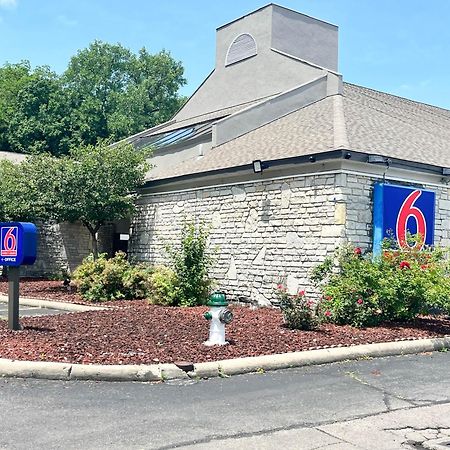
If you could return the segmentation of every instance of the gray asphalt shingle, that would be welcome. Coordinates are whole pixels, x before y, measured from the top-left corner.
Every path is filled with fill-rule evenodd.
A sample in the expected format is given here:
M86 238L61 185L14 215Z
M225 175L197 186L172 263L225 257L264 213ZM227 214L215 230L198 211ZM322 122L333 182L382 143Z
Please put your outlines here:
M450 111L344 82L342 101L336 102L331 96L306 107L298 110L212 149L202 158L189 160L158 173L158 179L170 178L190 174L196 174L250 164L255 160L276 160L328 151L336 149L336 132L341 139L342 132L346 133L349 150L382 155L403 160L445 167L450 167ZM344 117L344 127L337 130L335 116Z

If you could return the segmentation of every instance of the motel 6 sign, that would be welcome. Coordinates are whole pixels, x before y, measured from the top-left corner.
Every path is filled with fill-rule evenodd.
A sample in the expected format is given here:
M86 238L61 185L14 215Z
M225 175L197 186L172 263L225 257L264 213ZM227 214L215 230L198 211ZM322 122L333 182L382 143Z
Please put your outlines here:
M400 248L416 247L420 250L426 245L434 245L435 211L435 192L418 188L393 185L382 183L376 183L374 187L373 230L373 255L380 256L383 238L394 238ZM407 241L408 233L422 236L422 239L412 244Z
M37 229L35 225L31 223L21 222L9 222L7 223L0 223L0 265L16 267L22 265L30 265L34 263L36 259L37 241Z

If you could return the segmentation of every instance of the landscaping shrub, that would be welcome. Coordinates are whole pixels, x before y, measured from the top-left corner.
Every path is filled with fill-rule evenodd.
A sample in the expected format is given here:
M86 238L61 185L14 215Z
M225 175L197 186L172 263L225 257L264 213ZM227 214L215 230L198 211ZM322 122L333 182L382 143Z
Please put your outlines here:
M202 305L206 303L211 289L212 281L209 277L209 270L213 261L208 248L208 240L209 232L206 226L202 223L197 226L192 222L186 222L183 226L180 245L176 246L171 245L167 248L176 277L176 285L177 289L176 304L183 306L191 306Z
M177 277L175 273L172 269L165 266L155 267L150 279L150 289L148 297L150 303L158 305L172 306L177 304L179 291Z
M125 253L119 251L113 258L107 259L106 254L101 254L98 259L94 261L92 254L84 259L82 264L76 269L73 275L73 279L83 299L92 302L98 302L121 299L141 299L147 297L150 287L150 283L151 269L143 265L132 265L127 261Z
M307 299L304 291L300 291L296 294L291 294L287 291L286 287L279 283L276 294L279 300L279 305L283 315L285 323L291 329L312 330L316 328L320 323L318 312L318 303Z
M325 320L339 324L348 324L359 327L376 325L384 321L403 321L413 319L419 314L428 313L432 307L446 312L450 311L450 269L446 250L438 248L428 248L424 250L390 248L386 245L380 258L373 259L371 254L363 255L360 248L345 247L339 251L337 267L333 267L331 259L327 259L324 263L315 268L312 277L322 291L321 312Z

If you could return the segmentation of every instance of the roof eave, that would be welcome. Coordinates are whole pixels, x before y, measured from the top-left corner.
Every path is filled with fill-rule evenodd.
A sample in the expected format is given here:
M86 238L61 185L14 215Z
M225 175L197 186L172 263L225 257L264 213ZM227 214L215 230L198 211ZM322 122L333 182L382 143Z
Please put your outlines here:
M264 160L263 162L265 169L297 164L309 164L319 162L342 159L350 159L353 161L368 163L368 157L376 154L341 148L333 150L317 153L313 153L305 155L273 160ZM194 173L164 178L165 179L150 180L146 181L140 189L144 189L163 186L167 184L194 180L206 176L218 176L235 174L253 169L253 163L248 164ZM391 158L384 155L378 154L387 159L390 167L406 169L436 175L442 175L444 167L431 164L427 164L395 158Z

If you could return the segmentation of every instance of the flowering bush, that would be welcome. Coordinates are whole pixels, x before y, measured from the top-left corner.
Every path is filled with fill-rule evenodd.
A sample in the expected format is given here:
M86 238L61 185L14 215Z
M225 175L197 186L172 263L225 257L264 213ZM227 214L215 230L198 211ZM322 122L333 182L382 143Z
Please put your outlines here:
M304 291L300 291L296 294L291 294L287 291L286 287L281 284L277 285L277 295L286 325L290 328L296 329L309 330L315 329L320 323L318 311L318 304L312 300L307 299Z
M421 250L412 249L385 248L381 257L374 260L371 254L363 255L361 251L347 246L339 251L338 258L338 268L334 268L329 259L314 270L312 278L318 284L323 294L321 310L325 320L339 324L349 324L360 327L376 325L383 321L398 321L409 320L422 313L428 313L431 308L437 308L446 312L450 312L450 267L447 257L447 251L439 248Z

